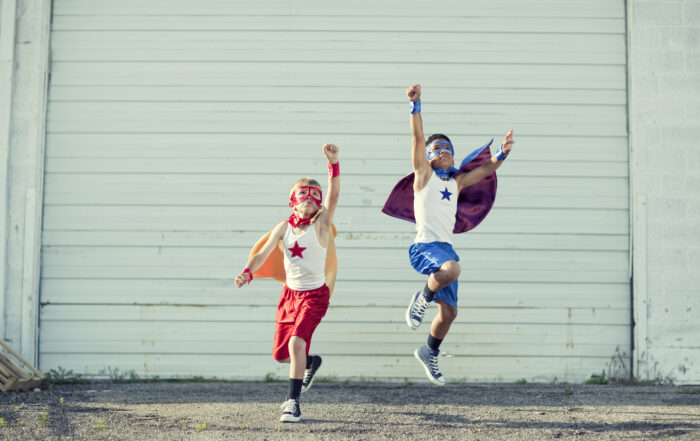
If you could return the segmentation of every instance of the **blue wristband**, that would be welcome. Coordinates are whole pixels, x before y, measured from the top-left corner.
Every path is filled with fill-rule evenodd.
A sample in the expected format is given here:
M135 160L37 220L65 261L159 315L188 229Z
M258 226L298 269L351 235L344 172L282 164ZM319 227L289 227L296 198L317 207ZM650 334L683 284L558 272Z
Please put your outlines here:
M502 149L503 145L501 145L498 150L496 154L496 158L498 161L502 161L506 159L508 155L508 154L503 152Z
M421 112L421 101L419 100L415 101L410 101L410 113L412 114L416 114Z

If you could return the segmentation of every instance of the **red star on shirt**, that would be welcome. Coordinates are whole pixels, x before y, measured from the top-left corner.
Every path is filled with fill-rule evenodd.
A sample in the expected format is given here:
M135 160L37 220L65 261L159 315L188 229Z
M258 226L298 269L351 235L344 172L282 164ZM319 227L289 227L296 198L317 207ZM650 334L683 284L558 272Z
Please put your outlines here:
M289 248L289 251L291 251L291 258L298 257L303 258L302 252L307 248L305 247L301 247L299 246L297 241L295 241L294 247Z

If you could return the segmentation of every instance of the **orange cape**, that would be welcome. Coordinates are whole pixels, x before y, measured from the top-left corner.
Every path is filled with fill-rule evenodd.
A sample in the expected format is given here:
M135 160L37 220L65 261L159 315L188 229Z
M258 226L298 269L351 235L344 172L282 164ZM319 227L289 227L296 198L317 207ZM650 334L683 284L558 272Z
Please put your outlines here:
M280 283L284 285L286 280L286 274L284 266L284 250L281 239L277 246L273 250L263 264L260 269L253 273L254 278L273 278ZM334 239L337 235L337 228L331 223L332 234L330 234L326 257L325 271L326 283L332 296L337 274L337 262L336 249ZM267 242L271 233L271 230L261 237L252 248L250 256L256 254Z

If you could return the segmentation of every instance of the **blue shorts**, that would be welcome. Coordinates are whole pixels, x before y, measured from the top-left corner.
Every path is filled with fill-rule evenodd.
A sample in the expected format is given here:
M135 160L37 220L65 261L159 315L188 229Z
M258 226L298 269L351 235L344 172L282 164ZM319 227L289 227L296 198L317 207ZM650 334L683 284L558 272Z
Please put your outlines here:
M453 249L451 244L443 242L437 242L423 243L419 242L411 245L409 249L409 256L412 267L421 274L429 275L439 270L443 263L450 260L459 261L459 257ZM437 292L433 301L437 301L438 298L442 300L453 307L457 307L458 279Z

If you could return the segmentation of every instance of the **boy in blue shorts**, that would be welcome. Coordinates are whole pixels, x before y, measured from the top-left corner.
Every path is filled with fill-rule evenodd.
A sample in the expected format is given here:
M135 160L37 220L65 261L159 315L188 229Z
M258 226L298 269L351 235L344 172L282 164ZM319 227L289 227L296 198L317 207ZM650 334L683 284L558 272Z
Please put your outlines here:
M409 250L410 261L415 270L429 277L424 288L413 295L406 311L406 322L411 329L417 329L421 324L426 310L430 302L437 302L438 312L431 325L427 343L416 350L414 355L423 367L430 381L439 386L444 386L445 380L438 366L439 348L457 315L457 288L460 271L459 258L452 247L452 236L458 220L458 198L462 189L472 186L493 175L493 190L495 198L495 172L505 159L514 144L512 129L506 135L501 147L495 155L488 157L477 167L463 173L454 167L454 150L448 137L442 134L434 134L425 140L420 109L421 87L415 84L406 90L411 103L410 125L412 134L413 204L417 235ZM478 150L487 154L490 143Z

